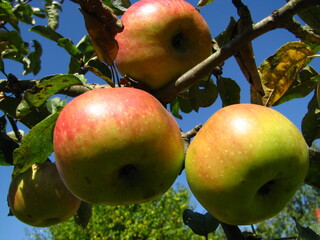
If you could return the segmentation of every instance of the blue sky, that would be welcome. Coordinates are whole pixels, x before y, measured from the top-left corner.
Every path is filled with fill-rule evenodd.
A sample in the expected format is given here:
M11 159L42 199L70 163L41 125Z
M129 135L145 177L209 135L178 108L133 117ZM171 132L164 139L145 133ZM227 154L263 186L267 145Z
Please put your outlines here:
M43 47L42 68L41 72L36 76L30 74L26 76L21 76L22 66L11 61L6 61L6 72L15 74L18 78L25 79L29 79L38 78L52 74L63 73L67 73L69 58L67 53L53 42L52 42L26 30L31 27L22 25L24 39L30 41L33 39L40 41ZM6 197L10 181L11 167L0 167L1 184L0 185L0 239L13 240L28 239L25 235L25 230L31 228L20 222L15 217L7 217L8 211ZM70 1L66 0L63 5L63 11L60 16L61 24L57 31L65 37L72 39L75 44L86 34L83 19L78 9L78 5ZM216 0L208 6L201 8L201 13L208 22L213 37L225 29L229 22L230 16L234 16L237 19L236 11L230 1L220 0ZM256 60L258 65L266 58L274 53L279 47L287 42L298 40L285 30L280 29L265 35L253 41L253 45L255 50ZM282 113L288 118L299 128L302 119L307 110L307 104L311 97L310 95L305 98L294 100L274 108ZM197 113L183 115L183 120L177 120L183 131L188 131L198 124L202 124L216 111L221 107L221 102L218 100L214 105L208 108L202 109ZM246 80L242 74L235 60L232 58L225 62L223 76L231 78L239 84L242 90L241 97L241 102L245 103L249 102L249 86ZM252 17L255 22L260 20L268 15L274 10L282 6L287 1L281 0L274 0L272 1L244 1L252 12ZM175 182L187 186L184 173ZM97 82L97 78L91 74L87 76L90 82ZM312 65L319 71L319 60L315 60ZM198 203L197 211L205 212ZM32 4L41 4L40 0L31 1ZM192 4L196 6L197 0L188 0ZM37 24L45 24L38 19ZM0 78L5 78L1 74ZM196 203L195 199L191 199Z

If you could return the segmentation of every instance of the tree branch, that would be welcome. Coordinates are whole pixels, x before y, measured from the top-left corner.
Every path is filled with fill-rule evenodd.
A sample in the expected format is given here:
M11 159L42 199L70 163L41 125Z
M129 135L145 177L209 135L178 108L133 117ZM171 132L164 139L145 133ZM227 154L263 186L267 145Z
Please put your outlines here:
M209 57L181 76L176 81L161 89L154 94L161 102L168 103L172 101L177 95L190 87L196 82L211 74L212 70L217 66L235 54L235 52L241 48L245 43L249 42L262 35L272 30L279 28L286 28L287 22L292 19L293 16L299 12L307 9L315 5L319 5L319 0L292 0L281 8L275 11L269 16L249 27L227 44L219 49ZM310 40L315 40L314 38L310 38Z

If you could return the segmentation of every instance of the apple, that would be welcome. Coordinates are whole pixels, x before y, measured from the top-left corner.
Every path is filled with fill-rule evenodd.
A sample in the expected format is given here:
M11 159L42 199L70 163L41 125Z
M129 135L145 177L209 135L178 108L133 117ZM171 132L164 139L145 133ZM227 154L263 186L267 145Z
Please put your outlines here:
M198 201L215 217L222 222L232 225L242 225L253 224L272 217L282 210L305 179L308 170L309 158L307 145L301 133L292 122L276 110L259 105L249 104L236 104L222 108L210 117L192 141L187 151L186 158L186 177L192 192Z
M155 97L144 91L138 89L122 87L124 88L109 88L92 90L75 98L67 104L58 117L54 131L54 149L57 167L61 177L71 192L84 201L91 203L104 203L114 205L145 202L156 198L166 192L174 182L182 169L184 158L184 150L182 136L177 122Z
M152 89L158 89L175 80L183 74L209 56L212 51L212 41L208 25L197 9L187 2L183 0L140 0L129 7L123 15L121 19L125 29L115 37L119 46L118 54L115 60L116 65L120 73L145 84Z
M77 211L80 205L80 200L70 193L61 180L55 164L50 162L46 162L43 164L33 164L27 171L17 175L12 180L9 188L8 197L8 201L11 211L17 219L29 225L37 227L48 227L65 221L72 217Z

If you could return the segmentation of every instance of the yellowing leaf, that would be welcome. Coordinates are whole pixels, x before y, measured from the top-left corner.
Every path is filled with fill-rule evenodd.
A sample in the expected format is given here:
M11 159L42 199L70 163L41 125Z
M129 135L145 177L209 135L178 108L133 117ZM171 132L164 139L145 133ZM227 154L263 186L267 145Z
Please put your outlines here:
M215 0L199 0L198 4L196 5L200 7L205 6L209 4Z
M275 102L281 98L288 89L294 80L297 74L310 60L308 57L314 54L309 46L302 42L289 42L277 50L275 54L268 58L262 63L258 69L262 84L265 94L262 100L264 105L268 106L272 106Z
M117 55L118 47L117 41L115 39L115 35L123 30L123 26L121 21L115 14L112 9L104 4L102 0L75 0L80 4L82 13L84 17L86 27L91 39L96 53L100 61L104 61L111 66L113 61Z

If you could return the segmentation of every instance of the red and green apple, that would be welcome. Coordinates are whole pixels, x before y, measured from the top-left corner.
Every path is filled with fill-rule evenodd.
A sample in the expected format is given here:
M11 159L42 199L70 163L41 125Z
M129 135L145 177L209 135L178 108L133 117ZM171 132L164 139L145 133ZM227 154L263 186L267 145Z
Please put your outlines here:
M276 110L259 105L249 104L235 104L221 109L211 116L192 141L186 155L186 172L187 180L192 192L201 204L214 216L222 222L233 225L242 225L253 224L272 217L282 210L304 181L308 170L308 148L303 136L296 126L288 119Z
M124 26L124 30L115 36L119 46L118 54L115 60L116 65L121 74L148 85L152 89L158 89L173 81L210 55L212 50L212 41L208 25L197 9L187 2L183 0L140 0L129 7L123 15L121 19Z
M182 169L184 154L183 143L179 127L175 120L157 99L147 92L132 88L106 88L104 89L96 89L85 93L75 98L67 104L58 117L54 131L54 149L57 167L62 179L71 192L84 201L91 203L124 204L145 202L159 197L169 189Z

